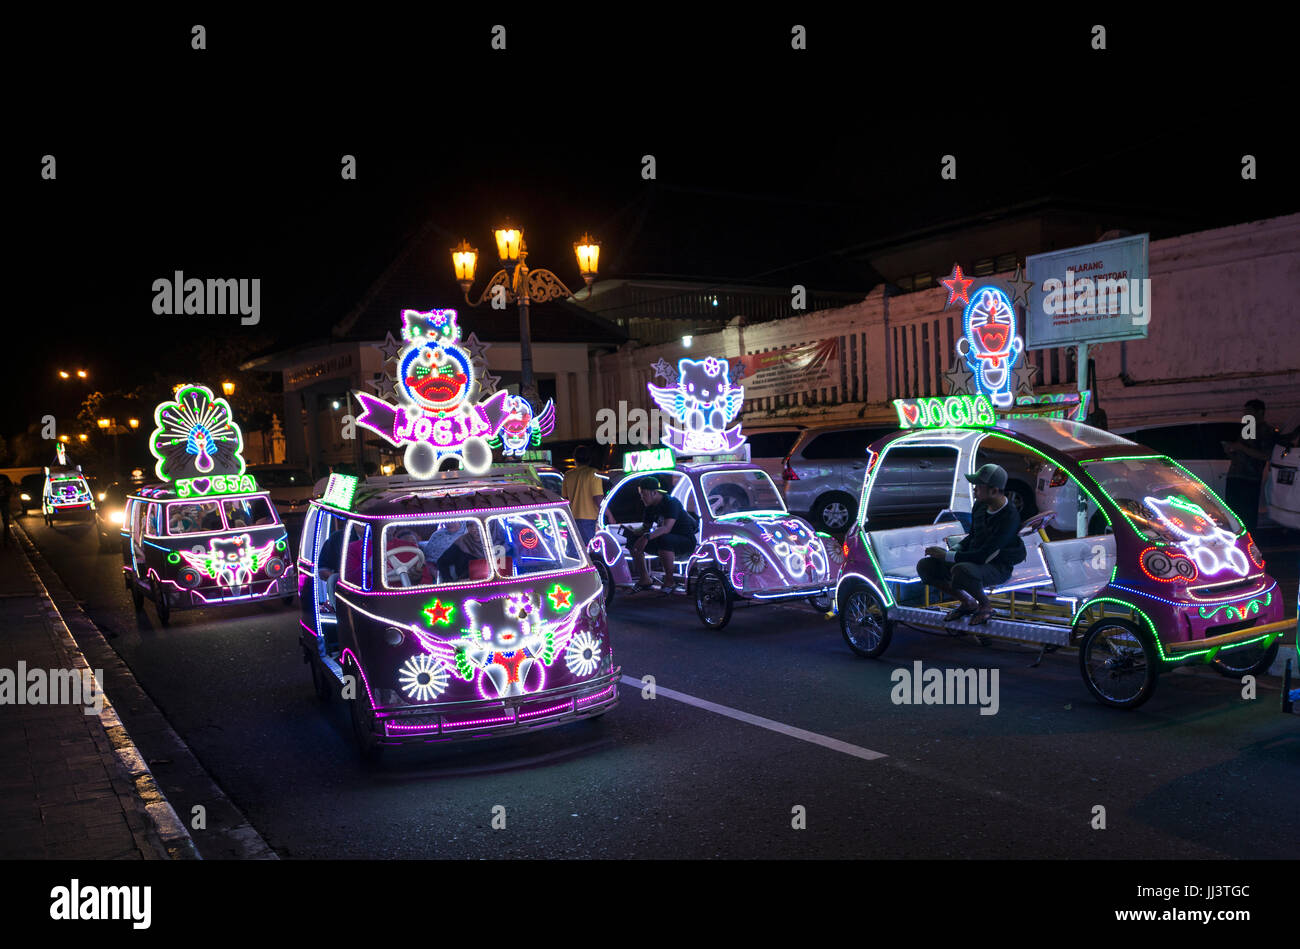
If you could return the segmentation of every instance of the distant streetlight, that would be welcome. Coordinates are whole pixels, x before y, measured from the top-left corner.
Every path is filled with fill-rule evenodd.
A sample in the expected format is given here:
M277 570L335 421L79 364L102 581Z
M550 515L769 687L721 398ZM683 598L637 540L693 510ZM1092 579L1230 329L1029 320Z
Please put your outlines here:
M70 437L65 434L59 437L60 441L65 442L65 443L70 441Z
M83 369L79 369L77 372L77 376L83 379L87 378L87 372Z
M97 422L98 426L102 429L108 429L112 423L112 420L108 418L100 418Z
M84 442L88 440L88 436L84 433L80 433L78 436L79 440Z
M685 335L681 337L682 345L686 348L691 348L693 340L693 335Z
M554 273L545 269L531 269L526 265L527 249L523 229L504 223L493 231L501 267L490 279L476 302L468 295L475 276L478 252L464 239L451 251L454 271L467 303L473 308L503 292L506 302L516 302L520 310L521 394L532 403L538 400L533 378L530 318L530 303L575 296ZM584 232L583 238L573 245L580 272L589 290L597 274L600 244Z
M130 418L128 421L129 426L133 429L138 429L140 423L138 418Z
M224 395L228 397L233 395L236 387L234 382L228 381L223 381L221 385Z
M61 378L66 379L70 377L70 375L67 371L59 370L59 374Z

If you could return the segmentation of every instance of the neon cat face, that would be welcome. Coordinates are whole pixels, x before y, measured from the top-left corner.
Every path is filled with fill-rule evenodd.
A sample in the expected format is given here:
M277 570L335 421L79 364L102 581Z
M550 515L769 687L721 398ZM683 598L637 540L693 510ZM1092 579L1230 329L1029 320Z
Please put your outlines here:
M1009 352L1011 340L1015 335L1015 315L1004 295L990 288L984 288L972 303L969 322L968 338L976 352L992 355L1001 355Z
M467 355L458 346L429 343L410 350L402 359L399 385L409 400L426 409L445 412L454 409L466 398L472 376Z
M1206 540L1214 539L1223 532L1200 506L1174 498L1159 500L1149 497L1146 502L1174 532L1189 539Z
M242 538L222 540L214 539L211 544L211 550L214 556L219 562L229 564L236 564L241 562L245 554L245 546Z
M728 384L726 373L722 371L723 364L718 360L712 358L701 361L684 360L680 365L681 373L679 385L683 393L703 403L710 403L715 401Z

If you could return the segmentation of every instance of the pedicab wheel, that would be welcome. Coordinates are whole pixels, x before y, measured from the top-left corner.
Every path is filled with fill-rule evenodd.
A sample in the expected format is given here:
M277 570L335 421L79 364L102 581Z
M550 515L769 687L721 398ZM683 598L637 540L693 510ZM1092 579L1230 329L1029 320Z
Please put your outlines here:
M156 594L155 605L159 620L161 625L165 626L169 625L170 613L170 605L166 592L160 591Z
M593 562L601 581L604 592L604 606L608 609L614 597L615 588L611 573L607 565L603 563L600 559L594 559Z
M354 684L354 696L348 703L353 735L360 759L365 765L378 765L382 759L385 748L372 733L370 725L373 719L373 709L370 708L368 695L362 678L355 663L349 661L345 668L345 675L352 676Z
M807 601L816 612L821 613L827 613L833 608L834 602L833 594L828 593L809 597Z
M1225 654L1221 652L1213 661L1214 668L1224 677L1237 678L1247 675L1257 675L1266 672L1275 660L1279 649L1279 640L1275 639L1269 647L1265 648L1258 643Z
M729 585L724 575L716 569L710 568L703 571L696 581L695 604L699 618L709 628L720 629L726 626L732 616L733 602Z
M1121 619L1102 619L1089 628L1079 646L1081 672L1088 689L1099 702L1113 707L1129 709L1138 707L1150 698L1156 687L1158 675L1157 655L1149 637L1135 624Z
M875 591L864 585L857 585L847 590L843 596L839 611L842 633L847 644L857 655L867 658L875 658L883 653L892 640L893 621L889 620L884 603Z

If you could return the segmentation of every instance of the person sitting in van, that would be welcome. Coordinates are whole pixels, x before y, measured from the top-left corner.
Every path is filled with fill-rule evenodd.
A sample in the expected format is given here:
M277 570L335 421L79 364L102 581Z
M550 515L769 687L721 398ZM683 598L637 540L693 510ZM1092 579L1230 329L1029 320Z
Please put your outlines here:
M993 608L985 592L986 588L1003 584L1009 579L1015 566L1026 559L1027 552L1019 533L1021 524L1019 516L1006 494L1007 472L997 464L984 464L974 475L964 475L973 485L974 503L971 516L971 530L953 550L930 546L916 568L918 576L926 583L936 587L961 603L944 617L946 622L970 615L970 625L984 625L993 615Z

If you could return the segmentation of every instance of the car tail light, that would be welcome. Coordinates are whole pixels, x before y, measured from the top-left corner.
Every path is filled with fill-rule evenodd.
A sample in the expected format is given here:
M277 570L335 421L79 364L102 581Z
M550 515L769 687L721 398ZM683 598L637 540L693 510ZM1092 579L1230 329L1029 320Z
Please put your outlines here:
M847 559L850 553L849 546L848 542L846 540L842 545L842 553L844 558Z
M1063 486L1067 483L1068 477L1064 469L1058 466L1056 467L1053 475L1049 483L1049 487L1054 488Z
M799 476L793 467L787 463L784 467L782 475L784 481L792 481L799 480Z
M1174 548L1147 547L1140 555L1140 567L1148 578L1162 582L1182 581L1187 582L1194 581L1197 577L1197 571L1194 563Z

